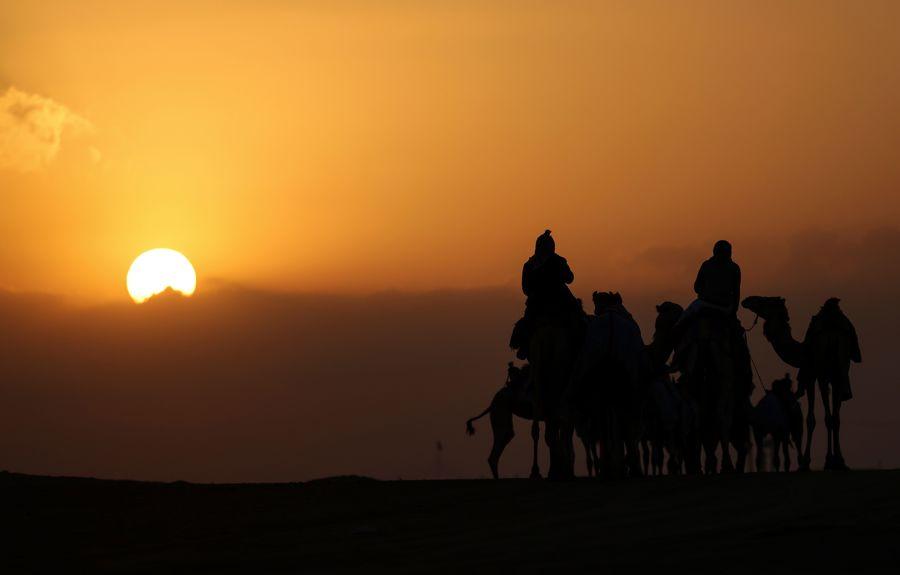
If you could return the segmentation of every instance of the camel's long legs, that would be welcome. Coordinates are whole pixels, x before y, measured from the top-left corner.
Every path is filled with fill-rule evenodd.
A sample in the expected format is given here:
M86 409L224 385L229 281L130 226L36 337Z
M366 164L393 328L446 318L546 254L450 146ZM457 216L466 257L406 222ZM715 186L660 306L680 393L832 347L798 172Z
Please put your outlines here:
M574 454L573 443L573 429L550 417L545 423L545 440L550 452L550 462L548 472L548 479L570 479L573 475Z
M731 472L735 469L730 450L731 440L731 436L733 425L733 401L729 394L723 393L719 399L719 411L720 441L722 452L722 459L721 468L722 472Z
M564 469L565 478L570 479L574 478L575 451L574 446L574 426L564 422L560 427L560 437L562 452L564 459L566 465Z
M784 472L790 472L791 463L789 447L790 442L789 440L789 436L786 435L782 442L782 446L784 457Z
M781 443L781 439L777 436L773 436L772 449L772 464L774 472L779 472L781 469L780 451Z
M832 468L834 462L833 443L833 432L834 424L833 415L831 407L831 398L828 388L823 386L821 392L825 415L825 423L827 431L827 440L826 469Z
M762 472L765 470L765 455L764 442L765 436L754 429L754 433L756 448L756 472Z
M535 479L540 478L540 472L538 462L538 451L540 439L540 426L538 420L533 420L531 427L531 435L533 442L533 464L531 469L530 478Z
M559 428L558 423L552 418L548 417L545 422L545 428L544 439L549 451L549 456L548 479L559 479L560 463L560 453Z
M655 476L659 476L663 474L664 454L663 440L656 440L650 443L652 466L652 474ZM670 449L670 458L672 458L673 450Z
M836 374L836 379L833 383L832 387L833 409L833 422L832 420L833 432L834 450L835 462L839 468L846 468L842 454L840 442L840 436L841 418L840 413L843 400L843 391L849 387L848 379L850 375L846 372Z
M718 469L718 458L716 453L719 439L716 433L716 421L715 404L709 403L710 407L705 413L702 407L701 411L700 440L702 445L703 455L703 473L707 475L715 474Z
M488 460L489 465L494 479L499 479L499 474L498 467L500 459L505 448L514 437L514 432L512 416L512 412L501 402L495 402L490 413L490 419L493 437L493 445Z
M594 477L595 471L595 466L593 453L591 444L592 440L587 437L586 435L582 435L581 438L583 446L585 452L585 456L587 472L588 477Z
M833 418L832 425L833 429L832 434L833 434L834 450L835 467L839 469L845 469L847 468L843 458L840 443L840 409L842 404L842 400L839 394L838 386L833 386Z
M635 433L633 429L624 430L625 437L626 461L628 468L628 475L631 477L639 477L643 476L643 470L641 463L639 444Z
M499 473L498 469L499 461L505 448L512 439L513 433L497 435L495 432L493 444L488 460L489 465L494 479L499 479Z
M651 441L645 437L640 440L640 444L643 470L646 475L655 475L655 470L651 466Z
M809 470L811 461L811 449L813 434L816 425L815 410L815 403L816 387L815 382L810 382L806 385L807 407L807 414L806 419L807 427L806 440L799 466L800 470Z

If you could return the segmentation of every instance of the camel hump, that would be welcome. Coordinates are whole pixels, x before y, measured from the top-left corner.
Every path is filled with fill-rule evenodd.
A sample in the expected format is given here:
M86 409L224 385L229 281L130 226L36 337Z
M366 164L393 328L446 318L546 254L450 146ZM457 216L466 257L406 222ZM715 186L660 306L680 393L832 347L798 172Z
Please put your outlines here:
M819 312L811 319L807 334L807 338L815 337L828 332L837 333L845 342L850 360L859 364L862 360L858 337L855 327L840 307L838 298L829 298L823 305Z

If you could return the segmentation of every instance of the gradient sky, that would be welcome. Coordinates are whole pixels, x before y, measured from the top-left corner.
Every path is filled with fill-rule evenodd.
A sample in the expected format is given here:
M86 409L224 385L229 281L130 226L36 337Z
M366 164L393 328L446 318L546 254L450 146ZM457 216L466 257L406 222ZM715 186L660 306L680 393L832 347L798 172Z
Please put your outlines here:
M668 299L688 304L694 275L716 239L729 238L743 270L744 293L786 296L798 335L826 297L837 296L859 330L865 363L853 368L855 399L844 412L850 465L900 465L897 369L900 267L900 2L882 1L396 1L0 1L0 466L25 472L194 480L286 480L338 473L434 477L433 445L443 441L445 475L470 477L486 473L487 427L472 441L461 435L465 419L483 409L504 377L509 329L522 309L519 274L539 232L550 227L576 275L575 294L588 299L592 290L619 290L649 339L655 303ZM136 255L157 246L181 250L198 269L198 294L184 302L136 307L125 292L125 274ZM750 344L766 384L786 370L756 330ZM509 469L528 471L525 432L514 444Z
M10 289L75 294L88 299L125 299L124 275L132 259L145 249L164 246L182 250L196 265L201 280L215 278L278 289L355 292L511 285L540 230L549 226L582 276L640 284L620 263L659 245L707 245L721 236L740 239L783 237L799 230L879 228L900 219L899 9L897 2L344 2L122 2L8 2L0 3L0 93L6 90L2 122L0 285ZM8 135L28 128L14 112L23 102L40 103L60 145Z

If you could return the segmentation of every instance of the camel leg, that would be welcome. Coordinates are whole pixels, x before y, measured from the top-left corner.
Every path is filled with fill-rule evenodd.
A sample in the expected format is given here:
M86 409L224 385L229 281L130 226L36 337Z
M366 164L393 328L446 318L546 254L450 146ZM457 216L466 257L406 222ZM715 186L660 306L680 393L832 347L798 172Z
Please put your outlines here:
M572 479L576 476L574 470L575 460L574 435L574 426L568 423L563 423L560 427L560 435L561 449L565 466L563 470L565 479Z
M585 456L587 472L588 477L594 477L595 473L595 466L592 447L591 446L591 441L586 435L582 435L581 438L585 453Z
M538 420L532 420L531 435L533 442L533 464L531 469L530 478L533 479L540 479L541 477L538 462L538 450L540 439L540 426Z
M840 409L842 404L842 400L840 396L839 386L835 385L832 389L834 407L833 412L833 418L832 425L833 429L834 455L834 469L845 470L849 469L844 460L841 449L840 442Z
M782 440L779 436L773 437L772 462L774 472L779 472L781 468L780 451Z
M669 450L669 456L666 465L666 471L668 475L681 475L682 471L682 455L676 450ZM661 470L660 474L662 474Z
M662 442L657 440L651 443L653 475L656 476L662 475L664 459L663 445Z
M643 469L645 474L649 475L653 474L653 470L651 468L651 442L645 438L641 438L640 443Z
M606 443L609 472L611 476L618 478L624 475L623 470L624 462L623 444L620 437L618 423L616 415L614 411L606 409L606 426L607 430L606 437Z
M716 455L717 441L711 437L705 437L703 443L703 447L705 456L704 465L704 474L711 475L716 473L718 468L718 460Z
M721 471L724 473L730 473L735 471L735 467L732 458L730 448L730 442L727 431L724 436L720 441L722 456Z
M798 468L803 471L809 471L811 462L811 448L813 433L816 425L815 410L815 401L816 387L813 381L806 385L807 405L807 415L806 419L807 427L806 440L803 448L803 452L798 463Z
M624 427L623 432L625 439L627 454L628 475L631 477L642 477L644 474L642 464L638 437L639 433L631 421L627 421Z
M683 414L679 419L678 423L671 432L667 434L665 441L666 449L668 450L667 473L671 475L679 475L683 472L686 472L688 455L690 432L685 422Z
M674 437L677 432L676 430L666 434L664 441L660 442L659 451L660 476L663 473L662 468L666 450L668 453L668 459L665 463L666 470L669 475L677 475L681 473L681 469L683 457L683 450L678 440Z
M713 410L712 409L701 415L700 440L701 439L704 458L703 467L703 473L707 475L715 474L718 469L718 461L716 452L718 441L714 427L715 413L709 413Z
M711 475L718 472L718 460L716 452L718 446L719 438L717 437L716 426L717 415L715 411L715 404L708 404L709 408L701 413L701 419L700 438L702 443L704 455L703 470L704 474Z
M738 455L736 465L736 470L738 473L742 473L746 472L748 452L746 442L742 442L739 447L738 451Z
M746 467L747 451L747 445L749 440L742 431L738 437L734 439L734 443L736 454L735 471L738 473L743 473Z
M765 470L765 458L764 441L765 437L763 433L756 429L754 429L754 435L756 447L756 471L761 472Z
M735 447L737 456L736 463L736 470L739 474L745 472L747 465L747 460L750 441L749 408L749 400L736 402L734 411L732 417L735 424L732 435L732 439Z
M514 432L512 414L508 407L501 402L495 402L490 413L490 417L493 439L493 445L488 460L489 465L494 479L499 479L499 470L498 472L499 461L505 448L514 437Z
M824 415L827 434L827 448L825 464L825 469L832 469L834 466L833 437L833 415L831 407L831 397L828 388L822 388L821 392L825 415Z
M784 472L790 472L791 463L790 452L788 436L787 435L782 443L782 447L784 459Z
M558 421L553 419L548 419L545 423L545 440L550 451L550 461L547 478L555 480L565 480L574 477L574 459L573 438L574 430L571 426L563 425Z
M842 463L843 461L840 444L840 414L841 400L837 397L837 393L833 391L832 433L833 439L833 454L836 464Z
M843 402L842 390L847 388L849 384L847 380L850 376L848 372L838 373L837 381L831 387L831 396L834 401L834 410L832 423L834 438L834 455L835 465L837 469L849 469L844 461L844 455L841 451L841 406Z
M698 423L694 422L693 425L686 430L685 439L685 448L684 457L686 474L691 475L696 475L701 473L701 461L702 441Z
M723 473L733 472L735 469L730 450L731 440L731 435L733 424L733 405L732 401L720 401L719 415L720 419L720 441L722 452L722 460L721 469Z
M548 418L545 422L544 440L549 452L548 478L553 479L557 468L558 467L555 440L554 436L556 429L552 421Z

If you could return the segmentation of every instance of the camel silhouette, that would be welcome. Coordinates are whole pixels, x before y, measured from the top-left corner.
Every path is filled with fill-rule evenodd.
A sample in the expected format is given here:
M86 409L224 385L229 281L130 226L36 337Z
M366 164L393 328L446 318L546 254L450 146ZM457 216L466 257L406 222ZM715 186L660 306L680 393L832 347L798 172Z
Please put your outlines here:
M499 462L503 452L514 436L513 415L531 421L531 434L533 445L533 460L530 477L534 479L540 478L540 471L538 461L538 451L540 436L540 421L534 418L534 394L529 385L529 367L527 363L520 371L517 377L510 377L501 389L496 392L489 406L479 414L466 421L466 431L468 435L475 435L474 422L489 413L493 439L491 451L488 458L488 463L494 479L499 479Z
M666 451L668 455L667 469L670 474L681 473L686 450L691 437L697 435L697 417L695 405L685 393L684 387L675 382L670 374L671 368L667 363L675 345L675 327L684 310L679 304L667 301L656 306L657 315L651 342L645 346L645 367L646 381L642 404L642 442L645 472L654 475L661 475Z
M840 416L842 403L852 398L849 375L851 361L859 364L862 360L855 328L839 307L839 299L829 298L811 320L804 339L800 342L793 337L785 299L780 297L749 296L743 300L742 306L764 319L763 333L783 362L800 370L798 376L799 384L798 395L807 394L807 438L799 464L801 470L809 469L810 465L812 439L815 426L815 391L817 382L822 395L827 433L826 469L848 469L841 450L840 435Z
M641 382L644 359L644 347L639 327L622 304L621 295L611 292L593 292L594 315L589 318L586 333L564 401L566 413L580 423L579 430L586 454L588 475L598 475L601 471L597 443L601 442L608 457L603 460L610 465L604 471L619 475L642 475L638 447L640 438Z
M775 472L781 469L781 452L784 458L784 471L790 471L791 463L789 447L792 441L799 453L802 440L802 409L796 397L792 392L790 374L786 374L784 378L773 383L772 389L766 390L764 395L753 409L751 421L757 450L756 457L757 472L765 469L765 456L764 441L766 437L771 437L773 442L772 462Z

